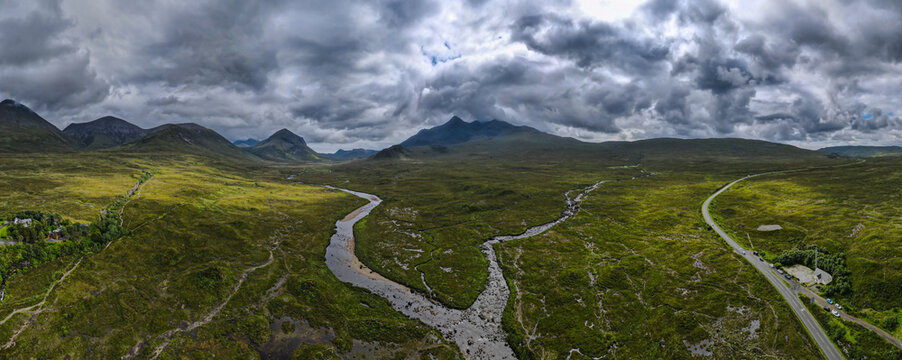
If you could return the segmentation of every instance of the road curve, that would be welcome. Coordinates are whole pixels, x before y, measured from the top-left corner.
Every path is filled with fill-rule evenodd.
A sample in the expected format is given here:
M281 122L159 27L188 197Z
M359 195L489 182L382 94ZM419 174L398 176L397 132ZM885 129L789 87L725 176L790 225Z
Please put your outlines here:
M756 256L744 249L737 243L715 223L709 213L709 205L714 198L738 182L757 176L764 175L769 173L750 175L736 180L721 188L707 199L702 206L702 213L705 221L710 226L741 256L751 263L778 291L789 304L793 311L797 316L816 342L828 360L840 360L845 359L817 322L813 315L807 310L805 306L799 299L795 291L791 290L781 278L771 270L768 263L761 260Z

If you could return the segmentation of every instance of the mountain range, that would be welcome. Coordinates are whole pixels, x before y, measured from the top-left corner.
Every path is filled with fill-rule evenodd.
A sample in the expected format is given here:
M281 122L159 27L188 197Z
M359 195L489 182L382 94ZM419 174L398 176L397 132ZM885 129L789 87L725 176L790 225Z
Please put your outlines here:
M379 151L362 149L340 150L332 154L320 154L309 147L303 138L286 129L281 129L259 143L253 139L231 142L212 130L197 124L167 124L149 129L144 129L119 118L108 116L84 123L71 124L61 131L25 106L12 100L4 100L0 105L0 152L74 151L79 149L149 153L161 152L194 154L243 161L298 162L339 161L366 158L377 161L420 159L438 156L458 156L462 157L485 156L509 156L535 158L570 156L615 156L627 158L662 157L677 153L688 156L716 154L720 156L747 157L771 156L777 154L788 156L825 156L823 152L842 152L847 147L821 149L820 153L787 145L756 140L736 139L672 139L664 138L625 142L586 143L572 138L551 135L527 126L518 126L499 120L467 122L456 116L440 126L421 130L401 143ZM881 153L899 151L897 147L891 149L879 148Z

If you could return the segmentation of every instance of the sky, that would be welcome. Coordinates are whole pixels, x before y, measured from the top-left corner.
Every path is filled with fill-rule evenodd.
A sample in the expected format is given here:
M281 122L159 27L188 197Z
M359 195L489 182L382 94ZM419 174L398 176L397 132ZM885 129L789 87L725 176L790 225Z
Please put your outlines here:
M246 1L242 0L154 1L80 0L0 0L0 96L22 102L59 127L112 114L146 128L166 123L194 122L212 128L230 139L263 138L284 127L302 136L318 151L357 148L379 149L400 142L423 128L440 125L456 114L467 121L496 119L586 141L634 140L658 137L698 138L737 137L771 140L811 148L832 145L902 145L902 53L902 2L895 0L750 0L548 1L471 0L457 1L365 0Z

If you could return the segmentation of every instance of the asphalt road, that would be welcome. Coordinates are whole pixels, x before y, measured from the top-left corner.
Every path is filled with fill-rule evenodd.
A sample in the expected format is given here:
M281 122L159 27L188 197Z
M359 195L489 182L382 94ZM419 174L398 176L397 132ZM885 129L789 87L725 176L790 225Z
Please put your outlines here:
M714 222L709 213L709 205L714 198L737 182L764 174L756 174L739 179L723 187L708 198L702 205L702 213L706 223L710 226L741 256L745 257L778 291L789 304L793 311L801 321L828 360L840 360L845 359L817 322L813 315L809 313L805 306L799 299L795 291L789 288L780 276L774 273L767 262L761 260L750 251L744 249L727 234Z

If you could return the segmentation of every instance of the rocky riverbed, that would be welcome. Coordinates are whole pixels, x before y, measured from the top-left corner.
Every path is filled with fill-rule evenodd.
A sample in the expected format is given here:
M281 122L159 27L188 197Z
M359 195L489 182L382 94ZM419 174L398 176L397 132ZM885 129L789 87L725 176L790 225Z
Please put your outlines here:
M394 282L371 270L361 263L354 253L353 225L368 214L383 201L375 195L328 186L332 189L340 190L368 200L369 203L357 209L336 223L336 230L326 251L326 262L328 267L340 280L368 290L388 300L397 311L439 330L445 338L456 343L466 356L473 359L515 359L514 353L505 340L506 336L501 325L502 314L510 293L497 260L494 245L502 242L536 236L575 215L581 202L587 194L606 181L601 181L581 191L573 198L567 192L567 207L557 220L530 228L521 234L498 236L485 241L480 247L488 262L488 282L486 288L471 306L465 310L451 309L398 283Z

